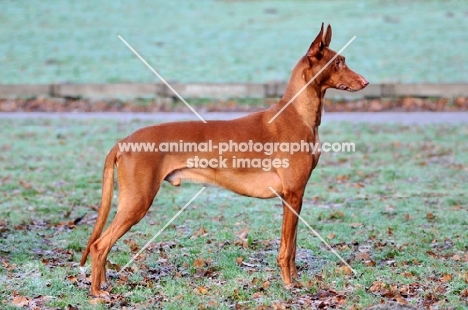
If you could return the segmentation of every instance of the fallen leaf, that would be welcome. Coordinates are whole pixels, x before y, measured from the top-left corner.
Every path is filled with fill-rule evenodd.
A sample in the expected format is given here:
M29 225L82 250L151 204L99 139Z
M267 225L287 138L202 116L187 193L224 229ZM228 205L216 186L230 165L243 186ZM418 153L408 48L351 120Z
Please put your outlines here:
M245 228L240 231L234 234L240 239L245 239L247 237L248 233L248 229L246 228Z
M195 260L193 264L194 267L196 268L200 268L205 266L206 264L205 260L203 258L199 258Z
M207 295L209 292L207 288L203 286L201 286L197 288L198 292L203 295Z
M343 212L339 211L334 211L336 212L331 212L329 216L329 219L341 219L345 217L345 214Z
M408 304L408 301L400 295L398 294L397 293L394 297L399 304Z
M103 304L106 303L105 299L101 298L93 298L88 301L88 302L93 305Z
M461 290L460 297L464 299L468 299L468 289L464 289L462 292Z
M345 175L339 175L336 177L336 181L340 183L343 183L349 180L349 176Z
M352 274L352 270L347 266L341 266L337 268L338 273L340 273L348 275Z
M248 229L246 228L243 229L235 234L240 240L242 242L240 243L244 249L248 248L248 241L247 237L248 233ZM237 242L236 243L237 245Z
M376 266L376 262L372 260L366 260L365 262L364 260L364 264L367 266L371 266L370 267Z
M243 257L237 257L236 259L236 263L239 265L241 265L243 261Z
M263 297L263 293L261 292L257 292L253 294L252 297L253 299L257 299Z
M441 279L442 282L447 283L451 281L452 279L452 275L450 274L444 274L442 278Z
M67 277L68 280L73 283L77 283L77 280L75 276L71 275Z
M434 214L429 212L429 213L426 214L426 218L429 220L434 220L435 219L435 215Z
M357 260L365 261L367 260L371 260L371 259L368 253L366 252L362 252L364 253L359 253L355 256Z
M30 302L31 298L24 296L17 296L13 298L13 304L19 307L24 307L29 305L29 300Z
M403 272L402 275L406 278L412 278L415 276L411 273L413 272Z
M438 287L437 285L436 291L438 294L445 295L445 294L447 290L446 285L439 285Z
M123 243L127 244L132 252L137 252L139 250L139 246L136 242L135 240L131 239L127 239L123 241L125 242Z
M369 289L370 292L375 293L379 293L384 290L387 290L387 284L382 281L374 281Z
M198 237L203 237L207 235L208 234L207 230L203 227L202 227L194 233L191 237L191 239L194 239Z
M32 184L27 182L23 180L19 180L19 185L26 189L31 189L33 187Z
M393 234L393 228L389 226L387 228L387 234L390 236L394 235Z

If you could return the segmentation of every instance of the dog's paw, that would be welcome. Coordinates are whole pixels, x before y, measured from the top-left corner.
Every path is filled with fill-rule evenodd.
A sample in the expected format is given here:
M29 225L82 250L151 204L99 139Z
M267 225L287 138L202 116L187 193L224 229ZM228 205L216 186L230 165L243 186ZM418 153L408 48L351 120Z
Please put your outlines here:
M98 290L94 291L91 291L91 295L94 297L98 297L105 298L109 297L110 293L106 291L102 290Z

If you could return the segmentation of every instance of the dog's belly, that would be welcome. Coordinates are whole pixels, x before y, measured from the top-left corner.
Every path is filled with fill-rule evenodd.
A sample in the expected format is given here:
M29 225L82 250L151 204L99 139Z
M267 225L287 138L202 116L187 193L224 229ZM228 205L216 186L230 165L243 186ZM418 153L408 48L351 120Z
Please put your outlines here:
M276 196L269 187L272 187L277 193L282 194L282 184L280 178L276 172L259 170L250 170L246 171L236 170L230 170L198 169L194 168L190 169L186 168L173 171L164 179L175 186L180 185L183 180L194 182L208 183L215 184L242 195L260 198L271 198Z

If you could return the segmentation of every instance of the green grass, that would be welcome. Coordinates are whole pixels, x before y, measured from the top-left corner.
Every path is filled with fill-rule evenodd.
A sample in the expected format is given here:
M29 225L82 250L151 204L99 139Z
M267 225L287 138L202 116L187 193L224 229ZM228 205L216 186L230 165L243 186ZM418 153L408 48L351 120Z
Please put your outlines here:
M334 28L332 48L339 50L354 36L358 37L344 52L351 68L364 75L371 83L388 82L467 82L468 59L466 34L468 30L468 2L458 0L417 0L413 1L355 0L351 6L347 0L324 1L169 1L69 1L51 0L47 1L3 0L0 12L0 61L2 65L1 83L46 83L63 82L86 83L141 82L160 81L116 36L121 35L131 45L168 81L189 82L263 82L289 79L291 69L305 52L318 32L321 22L330 23Z
M108 271L113 299L106 305L98 306L180 309L199 307L228 309L236 304L246 308L281 304L298 308L311 307L320 292L334 292L345 297L341 307L348 308L355 304L359 308L393 299L374 287L379 280L404 292L409 286L413 295L404 296L409 303L421 305L433 297L443 309L451 305L459 310L468 305L459 296L467 287L468 235L467 194L468 188L468 127L464 125L411 126L328 123L321 127L321 141L351 141L356 143L356 153L323 154L307 188L302 215L358 272L357 278L342 272L339 261L303 224L299 224L298 247L301 285L289 291L283 288L276 262L282 210L278 200L261 200L241 197L210 185L155 241L132 266L133 271L118 275L113 267ZM14 309L13 303L23 296L42 302L43 307L66 308L69 304L84 309L97 307L89 296L89 282L80 276L78 261L91 231L100 197L100 180L104 157L115 141L147 123L139 122L123 123L108 121L2 120L0 149L0 296L2 307ZM132 257L135 245L140 249L202 186L186 183L177 189L165 183L147 216L116 244L108 258L111 263L122 266ZM248 248L243 248L235 234L248 228ZM337 297L329 294L325 301L336 304ZM201 258L207 263L203 267L193 263ZM84 217L76 226L72 222L79 217ZM452 276L449 280L441 281L447 273ZM246 266L235 262L240 256ZM115 213L115 200L111 218Z

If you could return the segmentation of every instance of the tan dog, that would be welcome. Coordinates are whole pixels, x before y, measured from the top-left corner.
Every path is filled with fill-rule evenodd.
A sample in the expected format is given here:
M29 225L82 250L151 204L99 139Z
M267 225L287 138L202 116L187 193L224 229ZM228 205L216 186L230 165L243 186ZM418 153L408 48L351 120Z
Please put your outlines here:
M183 142L202 144L208 141L214 145L233 143L254 143L278 145L292 142L319 143L318 128L321 122L322 100L327 89L332 88L354 91L362 89L369 84L364 78L347 67L344 57L329 49L332 33L330 25L325 32L322 28L305 55L299 61L295 67L284 95L280 102L266 110L230 121L188 122L167 123L143 128L123 139L111 149L105 161L103 176L102 199L96 223L81 260L81 267L85 264L89 252L92 258L92 272L91 295L104 296L110 294L101 289L101 283L106 281L105 263L108 253L117 240L144 217L164 180L176 186L185 180L216 184L242 195L260 198L277 197L270 187L276 191L296 212L300 213L306 184L319 159L320 152L301 151L294 153L277 148L268 154L250 149L245 152L235 149L224 150L221 155L218 149L181 151L121 151L122 143L152 143L157 146L166 143L177 144ZM283 222L278 261L284 283L289 286L297 275L295 261L298 217L283 203ZM117 214L107 230L101 235L109 213L113 194L114 164L117 168L119 194ZM196 157L215 163L227 158L220 167L202 165L197 167L194 161ZM251 160L251 166L236 164L236 159ZM300 91L322 68L323 70L301 93ZM328 66L325 65L337 56ZM280 112L291 101L290 105Z

